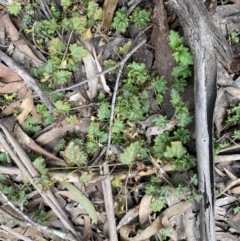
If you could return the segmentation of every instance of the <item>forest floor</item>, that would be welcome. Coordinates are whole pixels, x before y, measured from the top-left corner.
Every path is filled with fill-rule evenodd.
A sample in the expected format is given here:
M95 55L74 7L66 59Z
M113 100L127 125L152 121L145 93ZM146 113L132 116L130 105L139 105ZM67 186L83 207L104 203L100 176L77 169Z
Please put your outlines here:
M200 195L198 191L198 183L194 117L194 59L186 41L178 17L167 0L150 1L132 0L79 1L59 0L14 1L0 0L0 175L0 240L79 240L116 241L199 240L198 221ZM217 240L240 241L240 168L240 132L239 128L240 110L240 0L221 2L208 0L204 3L216 11L214 22L231 47L234 59L231 64L223 66L219 63L216 82L218 91L215 105L214 118L215 219Z

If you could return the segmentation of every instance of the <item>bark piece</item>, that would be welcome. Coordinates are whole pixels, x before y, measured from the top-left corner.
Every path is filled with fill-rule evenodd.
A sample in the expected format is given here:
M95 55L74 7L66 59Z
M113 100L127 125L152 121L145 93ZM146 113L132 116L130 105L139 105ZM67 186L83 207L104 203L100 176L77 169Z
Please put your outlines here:
M170 102L171 86L172 82L172 78L171 73L173 68L176 64L175 60L174 60L172 55L173 53L168 43L169 42L168 38L169 32L167 17L166 10L165 12L163 0L158 0L160 1L156 1L152 22L154 23L153 30L153 40L155 48L155 59L158 72L159 75L165 77L167 81L168 85L168 90L165 95L164 98L163 107L168 117L171 118L173 115L175 110L174 109Z
M206 241L215 241L214 208L214 180L213 157L213 142L212 138L213 116L214 105L216 97L216 85L217 59L223 63L228 62L229 64L232 60L231 52L227 42L217 29L213 24L203 3L199 0L170 0L170 3L176 12L183 27L185 35L186 36L194 57L194 70L195 74L194 79L195 109L196 129L196 143L198 164L199 190L202 195L202 198L200 202L200 229L201 240Z

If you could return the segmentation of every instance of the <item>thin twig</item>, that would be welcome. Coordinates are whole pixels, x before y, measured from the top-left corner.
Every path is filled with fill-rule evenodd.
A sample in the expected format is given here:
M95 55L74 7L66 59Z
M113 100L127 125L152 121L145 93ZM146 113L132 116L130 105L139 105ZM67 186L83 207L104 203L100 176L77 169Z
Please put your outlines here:
M17 232L14 230L10 228L5 225L1 225L0 228L5 231L14 235L22 240L27 241L33 241L33 240L25 236L18 232ZM1 233L1 229L0 231Z
M0 60L4 61L7 65L23 79L37 94L50 111L53 112L55 109L55 107L50 100L46 97L36 81L23 69L17 64L6 54L2 51L0 49ZM30 96L26 97L29 98Z
M3 135L0 132L0 142L8 153L31 183L38 191L43 198L47 205L51 206L50 207L63 223L67 229L68 228L75 236L79 236L78 235L72 224L68 219L67 216L60 205L59 204L52 192L51 189L44 191L40 185L35 182L37 177L38 179L40 176L38 172L34 167L25 152L15 139L12 136L5 126L1 123L0 124L0 128L1 128L8 139L8 140L12 145L15 151L14 153L12 149L10 146L6 141Z
M7 197L7 196L0 191L1 196L6 200L5 205L8 205L24 218L25 222L22 221L24 220L21 220L12 215L0 207L0 213L4 213L3 214L8 216L13 219L14 219L18 222L19 222L24 226L31 226L33 225L42 231L48 232L49 234L53 234L63 239L73 241L77 240L69 233L61 232L61 231L50 228L49 227L38 223L34 221L29 217L25 214L12 203Z
M109 236L111 241L118 241L117 233L116 228L115 216L113 200L111 182L109 172L109 168L107 159L108 159L110 145L111 145L112 128L114 117L114 111L115 107L116 99L119 83L123 68L126 62L136 50L140 48L146 41L147 40L143 40L127 54L124 58L120 63L120 67L116 81L112 100L111 107L111 111L109 127L108 140L106 152L105 157L105 161L103 165L103 170L101 173L102 175L106 175L106 179L102 182L104 198L105 203L105 207L108 219L109 231Z

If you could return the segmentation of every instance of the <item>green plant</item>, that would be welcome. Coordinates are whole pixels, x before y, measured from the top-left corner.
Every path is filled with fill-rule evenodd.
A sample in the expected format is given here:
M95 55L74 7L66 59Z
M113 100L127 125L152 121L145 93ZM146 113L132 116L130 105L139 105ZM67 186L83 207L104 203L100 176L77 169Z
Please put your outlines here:
M0 153L0 163L2 164L6 164L7 162L7 157L6 153Z
M240 104L236 104L238 105L233 106L229 115L228 116L227 120L227 124L231 125L235 125L239 122L240 116Z
M30 134L34 134L39 132L42 129L40 123L39 125L39 120L34 117L30 115L28 115L23 125L23 129L26 133Z
M136 7L133 12L129 18L127 16L127 8L125 7L121 7L123 8L118 9L115 13L112 24L112 28L117 30L121 32L125 32L127 29L129 22L133 22L136 26L141 28L145 27L150 20L150 12L149 12L144 9L139 8L141 7Z
M239 206L240 202L240 197L238 197L236 201L236 205L238 205L234 208L233 209L234 215L238 214L240 211L240 204Z
M43 225L47 225L48 224L48 220L47 222L46 217L47 213L46 213L44 205L41 205L39 209L38 211L37 209L37 211L33 213L33 220Z
M50 181L48 177L48 168L46 166L45 160L41 157L37 157L33 162L33 164L35 167L39 172L41 176L40 177L35 179L35 184L39 185L42 190L46 190L50 187L52 183Z
M117 10L113 19L112 25L111 25L113 29L115 29L121 32L125 32L128 26L128 23L129 21L127 17L127 8L125 7L120 8L118 11Z
M162 240L166 240L171 237L172 233L171 234L171 230L162 228L159 230Z
M153 212L159 212L164 208L165 204L165 203L164 199L160 198L160 199L155 200L150 203L150 207Z
M19 3L15 2L12 3L12 4L7 7L7 9L9 13L14 15L18 15L20 11Z
M57 144L60 150L61 148L61 150L65 149L66 145L66 140L64 138L60 138L57 142Z
M0 185L0 191L4 193L10 201L14 203L15 205L19 206L22 211L24 209L24 205L27 203L26 194L24 190L20 187L20 188L16 186L9 186L5 184L6 177L5 176L1 174L0 177L1 182Z
M239 33L238 33L235 31L233 31L232 33L231 31L230 38L233 43L238 43L240 39L239 38Z
M141 7L136 7L133 12L130 18L131 21L138 27L144 27L146 26L149 21L150 23L150 12L149 12L144 9L139 8Z

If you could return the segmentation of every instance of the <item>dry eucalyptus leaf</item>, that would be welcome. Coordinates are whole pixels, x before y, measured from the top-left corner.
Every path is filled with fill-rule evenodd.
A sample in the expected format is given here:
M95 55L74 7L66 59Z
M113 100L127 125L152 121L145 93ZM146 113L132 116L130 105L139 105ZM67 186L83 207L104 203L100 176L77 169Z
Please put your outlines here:
M0 64L0 77L2 82L7 83L18 81L22 80L21 79L21 77L10 68L5 65L1 63Z
M55 160L55 162L54 164L61 166L66 166L66 162L63 160L46 151L42 148L34 141L24 132L23 131L20 127L21 126L16 125L14 130L14 134L19 143L24 144L24 145L29 147L32 150L36 152L41 155L45 156L53 160Z
M122 226L120 230L120 241L127 241L132 240L129 238L135 234L135 228L133 224L128 224L123 226Z
M120 221L118 224L117 229L121 229L121 227L129 223L130 222L139 215L139 211L138 207L136 207L128 211Z
M6 31L8 34L12 42L18 40L19 38L19 33L18 31L13 24L10 19L8 14L4 14L2 17L2 18Z
M98 73L95 61L93 57L89 52L84 58L83 56L83 60L85 68L87 78L89 78L97 74ZM98 78L96 78L88 82L88 86L89 88L88 90L89 94L89 98L92 99L97 96L98 90Z
M26 83L22 81L17 81L19 82L14 82L6 84L4 84L0 82L0 94L4 94L9 93L7 94L13 93L17 93L19 89L21 89L25 84L26 86Z
M150 204L152 200L153 196L146 195L145 194L141 200L139 208L139 222L141 226L141 227L145 227L149 225L150 221L150 212L151 214Z
M22 126L24 123L27 117L34 107L33 98L31 97L29 97L22 101L22 102L20 106L20 107L22 110L22 111L17 117L17 119L20 125ZM26 96L31 95L32 93L31 89L30 91L29 89L28 92Z
M233 194L240 194L240 186L233 188L232 191Z
M132 237L131 241L143 241L146 239L147 239L156 233L161 229L159 228L163 228L162 222L162 218L167 215L170 219L173 216L178 216L176 215L184 214L192 205L192 203L188 201L184 201L186 202L181 202L174 205L170 207L161 213L160 216L157 217L151 225L144 230L144 231L133 238Z

